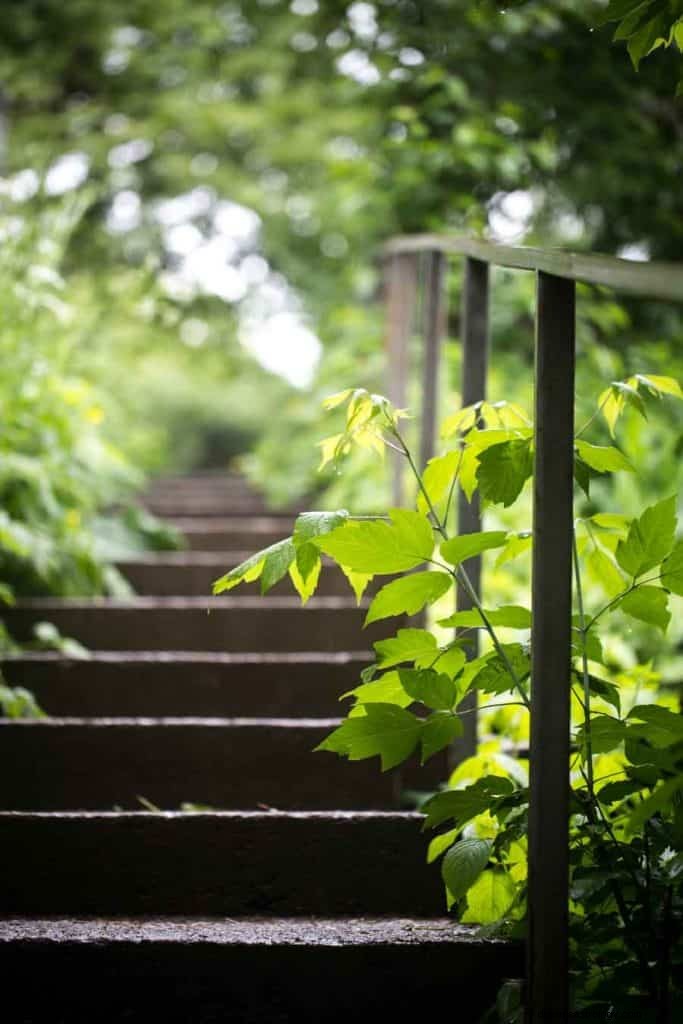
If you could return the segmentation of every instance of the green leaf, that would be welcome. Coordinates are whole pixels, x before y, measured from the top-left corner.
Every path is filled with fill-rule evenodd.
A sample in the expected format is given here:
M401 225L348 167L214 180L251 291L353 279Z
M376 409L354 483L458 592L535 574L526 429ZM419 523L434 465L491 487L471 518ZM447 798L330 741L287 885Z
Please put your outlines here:
M657 627L665 632L671 619L671 614L668 609L668 592L660 587L643 585L628 593L619 603L618 607L627 614L639 620Z
M406 760L416 747L422 732L422 721L409 712L393 704L369 703L364 705L365 715L348 718L315 749L322 751L330 751L346 756L351 760L360 760L379 755L383 772Z
M293 537L294 544L298 548L306 544L315 538L330 533L348 520L349 515L348 511L343 509L335 511L313 511L302 513L297 517L294 528Z
M431 669L402 669L398 673L401 684L406 693L416 700L435 710L452 710L457 698L457 688L454 682L446 675Z
M668 556L673 547L676 527L676 497L672 496L647 508L639 518L632 521L626 539L619 542L616 551L616 561L625 572L635 578L658 565Z
M371 604L365 621L365 625L388 617L405 613L412 615L417 613L443 595L453 584L452 578L444 572L432 571L414 573L386 584L377 594Z
M462 723L458 717L444 712L436 712L428 717L423 723L421 740L422 746L421 764L423 764L432 756L451 744L458 736L462 735L463 729Z
M683 539L679 539L670 554L662 564L662 576L661 581L663 586L673 593L683 597Z
M451 564L457 565L487 550L501 547L506 544L508 534L504 531L487 531L460 535L445 542L441 545L440 552L443 558Z
M441 875L453 902L464 896L483 872L489 860L492 844L485 840L474 838L461 839L451 847L446 854L442 863Z
M683 390L676 379L671 377L649 374L645 375L641 374L635 374L636 380L658 397L665 395L683 399Z
M657 813L667 808L671 808L674 797L683 789L683 775L679 775L665 781L660 785L646 798L642 802L638 803L627 820L626 827L627 832L634 834L642 832L645 823Z
M490 869L482 873L467 894L467 909L460 919L464 923L475 923L483 925L493 924L502 919L512 906L516 898L517 890L514 882L508 873L500 869Z
M490 693L499 694L509 691L514 688L514 683L504 659L497 652L486 657L484 667L474 676L470 684L470 689L477 689ZM519 682L523 681L530 673L530 658L520 644L506 644L501 646Z
M668 29L668 22L666 14L660 14L655 17L645 21L637 31L630 36L627 48L634 67L637 70L642 59L646 56L655 48L659 41L665 41Z
M533 470L533 461L531 451L531 440L512 440L491 446L480 453L478 457L479 463L476 474L482 499L495 503L502 503L506 508L515 501Z
M289 567L290 578L304 605L314 593L318 584L321 572L322 564L316 548L312 545L306 544L298 551L296 559ZM302 551L308 551L309 547L315 552L316 560L311 564L307 563L305 576L299 568L299 556Z
M391 522L377 521L348 521L331 532L315 539L318 546L342 565L358 573L386 574L406 571L416 567L430 558L434 546L433 531L427 519L417 512L401 509L394 509L389 512Z
M456 449L428 461L422 476L422 482L431 502L435 507L448 494L462 459L462 453ZM424 495L420 489L417 499L417 508L425 516L428 511L428 505Z
M491 610L485 609L485 614L491 625L501 627L526 630L531 628L531 611L521 606L510 605ZM482 617L476 608L457 612L447 618L439 621L439 625L443 627L458 627L485 628Z
M591 717L591 744L593 754L606 753L615 749L623 742L626 737L627 728L624 722L611 716L599 714ZM577 740L579 744L585 751L586 741L585 727L582 725L577 731Z
M640 415L646 419L647 415L643 401L636 388L626 382L614 382L598 396L598 405L608 425L611 435L614 436L616 423L626 406L632 407Z
M217 595L230 590L242 582L252 582L262 577L262 593L268 589L284 576L295 557L296 551L291 538L286 538L254 554L213 583L212 592ZM265 587L263 581L264 575L266 580Z
M427 863L431 864L449 848L453 845L459 833L459 829L453 829L436 836L431 840L428 846Z
M459 640L453 644L443 649L433 666L439 672L444 673L453 678L459 674L466 662L466 656L461 644L465 641Z
M296 557L296 550L292 539L287 539L273 547L265 559L260 578L261 592L263 595L285 576Z
M508 796L514 792L513 784L506 778L488 774L471 785L459 790L447 790L436 794L422 805L421 810L426 816L423 829L433 828L451 819L459 830L473 818L489 809L497 799Z
M360 604L363 594L368 585L373 580L373 574L362 573L356 572L341 565L341 570L346 577L355 594L358 604Z
M588 678L589 689L591 694L601 698L612 706L619 714L621 711L621 702L619 689L615 684L589 673ZM575 676L578 682L583 686L583 672L575 670Z
M593 445L578 439L575 443L575 447L581 459L592 469L599 473L616 472L622 470L634 472L634 468L619 449L613 446L606 447Z
M378 668L387 668L408 661L417 661L424 658L432 660L436 657L438 650L436 638L427 630L408 628L399 630L395 636L375 643L374 647L378 660Z
M398 672L394 670L386 673L379 678L362 684L357 687L341 695L340 699L354 696L359 704L376 703L382 703L395 704L401 707L407 707L413 702L413 698L406 691L401 683Z
M508 539L503 549L499 554L495 563L496 569L510 561L531 550L532 542L532 537L531 533L521 533L519 534L509 534Z
M632 14L639 9L644 9L652 4L653 0L610 0L606 8L597 14L596 23L600 25L608 23L610 21L619 21L627 16Z
M642 730L643 737L651 742L654 746L661 747L683 741L683 715L671 711L663 706L650 704L636 706L629 713L627 717L629 722L636 721L645 723L646 729Z
M624 579L613 561L601 548L594 547L586 557L586 565L596 582L600 584L607 595L611 598L624 591L626 587Z

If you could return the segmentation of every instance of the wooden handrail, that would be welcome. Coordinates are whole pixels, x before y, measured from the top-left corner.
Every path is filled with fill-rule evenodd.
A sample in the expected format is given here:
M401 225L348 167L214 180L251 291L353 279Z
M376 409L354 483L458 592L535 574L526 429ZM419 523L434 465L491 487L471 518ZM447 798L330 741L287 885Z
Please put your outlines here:
M601 254L569 252L557 249L505 245L463 236L419 234L394 238L386 243L383 250L387 256L433 252L461 254L495 266L543 272L561 278L608 287L643 297L683 302L683 263L655 261L635 261Z

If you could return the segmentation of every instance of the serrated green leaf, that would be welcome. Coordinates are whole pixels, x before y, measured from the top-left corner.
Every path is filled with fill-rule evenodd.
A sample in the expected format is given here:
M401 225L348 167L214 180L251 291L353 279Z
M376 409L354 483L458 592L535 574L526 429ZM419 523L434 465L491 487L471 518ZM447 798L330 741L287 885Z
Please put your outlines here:
M500 869L491 869L483 872L470 889L467 895L467 909L460 919L464 923L474 923L482 925L493 924L502 919L512 906L516 898L517 890L514 882L509 874Z
M341 570L346 577L355 594L358 605L359 604L366 589L373 578L373 574L355 572L354 570L348 569L343 566L339 566Z
M466 662L466 655L461 645L463 641L459 640L455 644L443 650L439 655L433 666L438 672L447 674L452 678L458 675Z
M260 578L261 592L263 595L285 576L296 557L296 551L293 541L289 538L278 544L274 545L264 560Z
M427 605L437 600L452 586L453 580L447 573L436 571L414 573L393 581L381 588L370 605L365 622L366 625L385 618L406 613L410 615L418 613Z
M433 505L437 506L441 500L447 496L450 490L462 459L462 453L458 450L452 450L440 456L433 458L427 463L422 476L423 485ZM428 505L424 495L420 489L417 499L418 510L425 516L428 511Z
M401 707L407 707L413 702L413 698L406 691L402 685L397 671L389 671L377 679L362 684L344 693L340 699L354 696L359 704L374 703L382 703L395 704Z
M434 541L432 528L427 519L417 512L403 509L393 509L389 511L390 523L383 521L347 521L328 534L315 538L315 543L341 565L356 572L367 574L387 574L403 572L416 567L429 559L433 551Z
M401 669L398 674L402 687L414 700L418 701L435 710L449 710L453 708L457 697L457 687L451 678L445 674L437 672L433 669Z
M666 590L656 586L644 585L630 592L620 601L618 607L627 614L639 620L657 627L665 632L668 627L671 618L671 614L668 609L668 594Z
M422 733L422 721L396 704L369 703L364 705L365 715L348 718L315 749L321 751L330 751L346 756L353 761L380 755L383 772L406 760L415 749Z
M388 668L401 663L410 661L412 662L424 657L434 659L438 652L437 642L435 637L427 630L408 628L399 630L394 637L376 642L374 646L378 661L378 668Z
M662 574L661 581L663 586L673 593L683 597L683 539L679 539L670 554L662 564Z
M425 763L429 758L451 744L456 738L462 735L463 729L462 723L458 717L444 712L435 712L426 719L423 724L421 740L422 747L421 764Z
M608 425L611 435L614 436L616 424L626 406L633 408L637 413L647 420L647 413L642 398L638 393L637 388L623 381L613 383L601 393L598 399L598 405Z
M489 693L499 694L509 691L515 687L504 659L497 652L486 657L484 667L475 674L470 684L470 689L476 689ZM500 646L520 683L528 677L530 670L530 658L520 644L506 644Z
M622 470L634 472L634 468L620 450L613 446L597 446L578 439L575 443L575 448L582 460L592 469L599 473L616 472Z
M632 577L637 577L658 565L667 557L673 548L676 525L676 498L673 496L648 507L639 518L632 521L626 539L619 542L615 554L616 560L620 567Z
M615 684L589 673L588 678L589 689L591 694L599 697L614 707L618 714L621 712L621 702L619 690ZM575 670L575 676L578 682L583 686L583 675L582 671Z
M317 552L317 549L313 548L316 555L316 560L313 565L308 565L305 578L299 569L298 556L295 560L289 567L289 574L292 582L304 605L305 605L315 591L319 581L321 570L321 561ZM303 550L313 547L312 545L304 545L304 548L300 549L297 555Z
M421 811L426 816L423 829L433 828L451 819L459 830L469 821L487 810L496 799L506 797L513 793L514 788L510 780L499 776L489 775L478 780L471 785L459 790L447 790L436 794L422 805Z
M442 878L453 901L461 899L469 890L484 870L489 860L492 844L484 839L468 838L455 843L447 852L442 863Z
M476 474L480 492L483 499L495 504L500 502L507 508L516 500L528 478L533 474L533 464L530 439L506 441L487 448L478 455L479 463Z
M521 606L509 605L495 609L485 610L485 615L492 626L526 630L531 628L531 611ZM439 625L443 627L454 627L485 628L482 617L477 609L470 609L457 612L445 619L439 621Z
M441 556L450 564L457 565L487 550L502 547L506 543L508 534L504 531L486 531L466 534L462 534L443 543L440 549Z
M634 67L637 70L642 59L658 46L663 44L666 40L668 25L667 14L660 14L646 21L630 36L627 47Z

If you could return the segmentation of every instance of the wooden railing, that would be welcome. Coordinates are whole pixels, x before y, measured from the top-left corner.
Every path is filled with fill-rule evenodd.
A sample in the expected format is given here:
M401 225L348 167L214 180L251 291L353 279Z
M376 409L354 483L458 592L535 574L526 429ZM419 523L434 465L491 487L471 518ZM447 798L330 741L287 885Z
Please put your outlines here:
M535 331L535 453L533 502L532 635L528 913L526 1004L527 1024L565 1024L569 1018L568 949L568 852L570 705L570 633L572 586L573 468L576 282L601 285L642 297L683 302L683 265L664 263L641 263L605 256L501 245L453 236L419 235L393 239L384 247L390 396L399 407L406 404L409 363L409 344L418 303L418 284L422 281L420 313L423 348L420 450L423 463L434 454L441 345L446 325L445 263L449 254L465 257L460 338L462 349L462 404L470 404L485 398L489 339L488 313L490 266L533 270L537 276ZM481 530L480 510L476 496L470 505L461 493L457 512L459 533ZM476 714L465 715L468 728L463 753L472 753L476 746ZM393 495L398 504L402 496L401 469L397 467ZM480 559L472 572L476 589L480 589ZM467 607L467 596L459 593L459 608Z

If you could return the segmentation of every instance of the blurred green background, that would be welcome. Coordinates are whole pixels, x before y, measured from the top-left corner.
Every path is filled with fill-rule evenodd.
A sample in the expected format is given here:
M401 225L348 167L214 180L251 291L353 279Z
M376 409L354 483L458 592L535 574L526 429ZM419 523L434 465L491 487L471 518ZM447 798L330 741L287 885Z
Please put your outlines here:
M389 469L371 457L319 476L315 443L335 428L319 407L325 394L353 385L386 390L378 249L391 234L426 230L482 233L494 239L611 252L633 258L680 259L683 236L683 104L675 95L681 60L677 48L659 49L635 71L624 47L611 41L613 27L600 25L601 0L511 3L398 0L347 3L336 0L166 0L27 0L9 5L0 33L0 422L0 580L18 593L122 593L123 583L109 564L112 537L126 530L130 545L172 546L176 538L132 509L114 531L108 509L133 502L148 474L239 466L276 506L316 493L316 501L370 512L387 504ZM683 377L683 319L676 305L625 301L604 289L581 287L579 297L579 420L608 381L638 370ZM534 287L531 275L497 270L493 280L491 396L530 405ZM651 410L644 430L626 418L624 445L642 470L615 493L597 485L593 505L631 511L680 484L683 414L668 406ZM458 405L459 264L449 270L449 336L442 401L444 415ZM410 403L419 416L420 394L415 373ZM421 357L415 338L414 371Z

